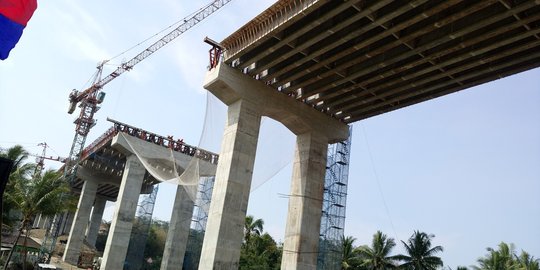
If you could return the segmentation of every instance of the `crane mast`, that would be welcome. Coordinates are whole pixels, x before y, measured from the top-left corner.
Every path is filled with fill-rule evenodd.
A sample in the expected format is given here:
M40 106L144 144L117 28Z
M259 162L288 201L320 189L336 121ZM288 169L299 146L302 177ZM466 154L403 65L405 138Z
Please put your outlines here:
M183 23L128 61L123 63L114 71L102 79L101 78L103 67L106 61L100 63L92 86L82 91L73 90L69 97L70 105L68 113L73 113L78 103L81 111L78 117L74 122L76 125L75 134L70 153L66 161L64 176L69 182L73 181L76 176L76 165L79 161L88 134L90 130L95 124L94 116L104 98L104 93L100 91L107 84L125 72L130 70L136 65L173 40L200 22L232 0L215 0L199 10L191 17L184 19Z
M50 148L48 144L45 142L41 143L40 143L36 146L40 146L44 148L43 149L41 153L41 155L29 153L28 155L36 158L36 167L34 171L34 178L40 176L43 170L45 165L44 162L46 160L58 161L64 163L66 159L58 156L56 157L51 156L47 156L46 153L47 148Z

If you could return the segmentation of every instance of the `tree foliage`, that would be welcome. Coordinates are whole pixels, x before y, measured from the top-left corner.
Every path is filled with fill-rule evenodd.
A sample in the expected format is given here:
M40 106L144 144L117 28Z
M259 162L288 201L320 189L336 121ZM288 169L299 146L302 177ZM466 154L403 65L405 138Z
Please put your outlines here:
M396 245L396 244L393 238L389 238L379 230L373 236L373 238L371 246L362 246L357 248L357 252L360 258L361 262L361 266L367 269L372 270L376 270L393 269L397 267L397 260L396 256L390 256L392 250Z
M540 260L535 258L523 250L519 256L516 254L514 245L502 242L498 245L498 249L487 248L488 254L478 259L478 266L473 266L473 269L478 270L540 270L539 264Z
M341 269L343 270L356 269L360 264L360 259L358 255L357 249L355 249L354 243L357 239L351 236L344 237L346 236L342 236L341 241L341 242L342 247L341 248L343 253L342 256Z
M431 240L434 236L416 230L407 243L402 241L407 254L392 255L392 251L396 244L394 239L389 237L380 231L377 231L373 236L371 246L365 245L356 248L353 244L355 240L353 237L344 237L342 243L343 254L342 265L342 270L377 270L381 269L428 270L435 269L442 266L442 260L438 257L434 256L435 253L442 251L442 247L438 246L431 248Z
M259 236L261 235L263 231L264 221L261 219L256 219L256 221L252 215L248 215L245 219L244 230L244 243L245 243L249 242L252 236Z
M3 198L4 198L2 213L2 224L14 225L15 221L9 213L14 211L18 212L18 220L20 224L15 242L16 244L24 231L28 232L33 219L38 215L50 216L67 211L74 211L76 208L76 199L70 193L70 188L68 183L57 172L50 170L43 173L36 173L36 165L32 163L24 163L28 156L28 152L19 144L6 150L0 152L0 156L14 160L14 167L10 175ZM12 248L5 262L6 267L9 263L15 248ZM28 234L26 234L22 245L26 246ZM23 262L26 261L26 252L24 252L24 257Z
M404 255L397 255L396 258L403 262L400 267L404 269L417 270L434 270L444 265L440 257L434 255L443 251L443 247L439 246L432 247L431 239L435 236L432 234L427 234L424 232L415 231L411 237L409 238L407 242L402 241L405 248L406 254Z
M28 153L23 147L19 145L15 145L15 146L0 152L0 157L6 158L15 161L7 184L3 201L2 214L2 224L9 227L13 226L18 217L15 217L9 213L11 213L17 209L14 201L7 199L8 194L13 191L16 183L22 180L31 178L33 173L35 169L35 164L27 163L26 165L24 162L28 157Z
M244 270L255 270L259 269L261 270L280 269L282 249L268 233L263 233L263 227L264 223L262 219L254 219L253 216L247 216L245 220L244 241L242 244L241 252L240 256L239 269Z
M151 226L150 226L146 242L144 253L144 268L149 270L154 269L160 269L161 262L166 241L169 223L167 222L156 220L152 220Z

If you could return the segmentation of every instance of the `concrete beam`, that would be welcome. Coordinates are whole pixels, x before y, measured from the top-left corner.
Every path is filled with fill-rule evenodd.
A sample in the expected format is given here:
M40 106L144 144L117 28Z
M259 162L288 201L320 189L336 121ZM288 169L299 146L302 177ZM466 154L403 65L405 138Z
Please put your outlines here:
M207 72L204 84L204 88L209 90L223 102L228 105L230 105L240 100L246 100L254 104L258 112L263 116L267 116L275 120L280 122L295 134L299 135L307 133L315 133L324 135L332 143L342 141L347 139L349 135L349 131L348 126L340 121L312 108L312 107L286 95L232 68L225 64L220 63L217 67Z
M81 166L79 166L77 170L77 177L81 179L94 181L100 184L108 184L116 186L120 186L121 182L121 178L117 180L113 178L108 174L97 172L91 169Z
M135 155L131 155L126 158L126 163L114 214L104 252L101 269L106 270L112 270L123 269L124 263L126 256L139 196L145 172L144 168Z
M206 231L202 249L199 270L221 270L238 269L243 233L256 151L261 118L258 105L246 100L238 100L229 104L227 120L223 137L220 158L218 165Z
M297 136L295 154L293 164L293 172L289 202L289 206L283 251L281 269L286 270L308 270L317 268L317 260L323 197L328 143L327 138L318 134L310 133Z
M187 244L194 207L194 203L189 196L184 186L178 186L177 189L170 223L161 264L161 270L174 270L182 267Z
M86 180L83 186L74 220L70 232L68 240L63 257L64 261L73 265L77 265L84 238L86 227L87 227L91 209L93 204L98 186L98 182Z
M222 44L226 46L225 59L228 60L250 49L254 46L267 41L263 37L267 35L271 35L278 27L285 27L303 18L310 10L314 10L330 0L318 0L306 1L294 0L283 3L277 3L270 7L275 13L275 16L268 16L268 14L264 14L254 19L231 36L222 41ZM254 22L262 22L261 24L253 23Z
M172 169L172 165L169 158L171 155L171 150L162 146L157 145L129 135L119 132L112 140L113 147L126 155L136 154L134 149L143 149L138 152L144 152L144 157L146 159L154 164L158 164L164 168ZM217 166L207 161L201 160L199 162L199 172L201 176L210 176L215 174ZM176 151L172 151L177 163L181 170L186 169L190 163L193 157Z

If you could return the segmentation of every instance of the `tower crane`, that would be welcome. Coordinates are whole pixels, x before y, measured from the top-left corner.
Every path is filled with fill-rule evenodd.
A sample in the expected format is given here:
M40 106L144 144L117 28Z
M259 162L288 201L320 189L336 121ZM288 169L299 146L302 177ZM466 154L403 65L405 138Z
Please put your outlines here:
M69 106L68 113L72 114L75 110L77 106L81 108L79 115L74 122L76 126L75 130L75 134L69 155L65 161L64 172L64 177L68 182L73 183L76 177L77 164L79 163L87 136L91 128L95 125L96 121L94 117L105 97L105 93L102 91L103 87L125 72L130 70L136 65L197 24L225 5L233 0L214 0L190 16L185 18L180 25L131 59L123 63L114 71L102 79L103 66L108 62L108 60L101 62L97 67L98 70L95 75L91 86L86 89L79 91L74 89L69 95ZM40 258L45 261L50 261L50 255L55 245L56 239L59 233L63 215L58 215L51 224L47 232L52 235L46 236L40 252ZM47 241L48 236L52 239ZM48 256L45 257L46 252Z
M44 162L46 160L56 161L64 163L66 162L66 158L61 157L57 156L55 157L46 155L46 149L50 146L45 142L41 143L40 143L36 146L42 146L43 148L41 155L29 153L28 155L36 158L36 167L34 172L34 176L36 176L40 175L43 170L45 165Z
M96 113L104 99L105 93L101 91L104 86L125 72L130 70L136 65L173 40L197 24L232 0L214 0L188 18L184 19L183 23L141 52L130 60L121 64L117 69L102 79L101 78L104 64L108 61L101 62L97 67L98 70L90 87L81 91L74 90L70 93L69 98L70 103L68 113L72 114L78 105L81 109L79 115L74 122L76 126L75 133L71 149L64 168L64 176L68 181L72 182L76 174L76 165L79 161L88 134L90 130L95 124L94 114Z

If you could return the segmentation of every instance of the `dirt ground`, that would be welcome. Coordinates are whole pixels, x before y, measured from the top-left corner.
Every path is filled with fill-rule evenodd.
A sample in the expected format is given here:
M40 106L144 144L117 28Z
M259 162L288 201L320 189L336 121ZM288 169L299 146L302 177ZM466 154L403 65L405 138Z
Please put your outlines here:
M92 269L90 268L80 268L76 266L66 263L62 261L62 257L66 244L65 244L68 238L68 235L60 235L57 239L55 250L51 259L50 263L64 270L71 269L75 270L76 269ZM45 234L45 229L32 229L29 235L33 238L38 241L43 241ZM95 254L95 256L101 256L98 251L88 244L85 241L81 250L82 253L91 254Z

